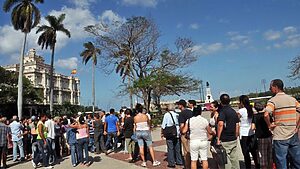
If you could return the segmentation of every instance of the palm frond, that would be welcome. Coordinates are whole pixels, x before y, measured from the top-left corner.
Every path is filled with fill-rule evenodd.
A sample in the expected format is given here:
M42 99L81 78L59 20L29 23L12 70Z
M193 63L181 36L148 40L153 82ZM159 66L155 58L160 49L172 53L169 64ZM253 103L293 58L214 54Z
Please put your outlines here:
M37 33L44 31L48 31L46 30L52 29L52 28L46 25L41 25L43 26L38 26L36 33Z
M22 1L20 0L6 0L3 5L3 11L5 12L9 12L13 6Z
M67 35L70 39L71 35L71 34L69 30L63 27L58 30L59 31L60 31Z
M32 26L32 28L33 28L39 24L41 17L41 15L39 10L33 3L32 5L33 12L34 18L34 22Z
M60 24L64 21L65 17L66 14L64 13L62 14L59 16L58 15L57 22Z

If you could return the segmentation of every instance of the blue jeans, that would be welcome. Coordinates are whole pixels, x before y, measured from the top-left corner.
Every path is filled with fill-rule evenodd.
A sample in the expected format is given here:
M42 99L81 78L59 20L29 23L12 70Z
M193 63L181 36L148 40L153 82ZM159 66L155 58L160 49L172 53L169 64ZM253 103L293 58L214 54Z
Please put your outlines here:
M108 132L107 135L107 140L105 145L107 150L112 140L113 137L113 150L116 151L117 147L118 140L117 133L118 132Z
M47 145L49 156L49 162L50 164L54 163L56 158L55 149L55 144L54 139L50 138L45 139L47 140L47 143L48 147Z
M176 138L172 139L167 139L166 141L168 154L167 157L168 165L173 166L176 164L179 165L183 165L183 162L181 152L181 143L179 138ZM175 160L176 158L176 162L175 164Z
M92 135L90 135L89 140L89 145L88 146L90 151L93 152L95 151L95 147L94 144L95 146L94 142L95 144L94 138L94 134Z
M33 143L32 147L33 149L33 161L36 165L37 164L41 161L42 158L43 162L43 166L46 167L49 165L49 153L47 152L48 150L48 145L44 145L44 141L42 140L37 140L37 150L36 147L36 143Z
M273 145L274 145L276 161L275 160L276 166L276 168L285 169L287 169L287 154L289 154L292 160L293 164L295 168L300 168L300 142L298 136L298 134L295 134L294 136L289 139L285 140L274 140Z
M22 139L18 141L13 141L13 160L17 160L17 148L19 148L20 154L20 158L24 158L24 153L23 144L23 140Z
M71 157L71 161L72 165L76 165L78 160L77 159L77 154L79 153L76 153L76 151L78 148L78 144L76 143L72 144L70 144Z
M144 145L144 141L145 141L147 146L150 147L148 146L152 146L152 138L150 130L137 130L136 132L136 136L138 143L139 147L143 147Z
M77 151L78 155L78 162L83 163L87 163L88 161L89 156L88 149L88 145L89 143L88 138L82 138L77 140L78 142L78 147Z

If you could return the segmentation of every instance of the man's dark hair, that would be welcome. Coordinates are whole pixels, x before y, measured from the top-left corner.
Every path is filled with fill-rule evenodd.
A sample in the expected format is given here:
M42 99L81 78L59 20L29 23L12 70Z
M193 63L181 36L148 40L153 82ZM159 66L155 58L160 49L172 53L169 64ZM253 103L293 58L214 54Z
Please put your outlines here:
M261 102L255 102L254 107L254 109L258 112L262 111L262 109L263 111L265 107L264 106Z
M141 104L137 103L135 107L136 112L138 113L142 113L143 111L143 106Z
M280 79L274 79L273 81L272 79L271 85L274 86L279 87L277 88L283 91L284 85L283 81Z
M196 101L194 100L188 100L188 103L194 105L192 106L196 106Z
M100 118L99 114L95 114L94 116L97 120L98 119Z
M111 108L113 109L110 109L110 114L111 114L115 113L115 109Z
M229 105L230 103L230 98L228 94L223 94L220 96L220 100L223 105Z
M48 116L44 113L40 113L40 117L45 117L46 115L46 117Z
M200 105L199 105L193 109L193 115L194 117L202 114L202 109Z

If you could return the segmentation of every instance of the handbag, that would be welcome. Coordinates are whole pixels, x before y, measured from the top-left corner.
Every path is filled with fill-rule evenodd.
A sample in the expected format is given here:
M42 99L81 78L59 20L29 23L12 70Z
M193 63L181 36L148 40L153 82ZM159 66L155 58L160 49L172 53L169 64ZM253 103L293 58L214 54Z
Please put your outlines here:
M185 138L189 140L190 140L190 119L188 119L188 129L185 135Z
M171 113L169 112L171 116L173 123L173 125L171 126L166 126L164 130L163 129L163 134L166 139L170 139L178 137L177 136L177 131L176 124L173 117Z

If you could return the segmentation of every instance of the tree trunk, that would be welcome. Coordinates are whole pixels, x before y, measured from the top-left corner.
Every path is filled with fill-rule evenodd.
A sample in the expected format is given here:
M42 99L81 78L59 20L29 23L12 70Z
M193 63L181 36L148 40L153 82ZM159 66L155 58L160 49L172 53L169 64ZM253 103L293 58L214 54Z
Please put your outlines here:
M129 76L128 81L129 92L130 104L130 108L133 109L133 95L131 85L131 79Z
M22 117L23 100L23 66L25 51L26 44L27 38L27 33L25 33L23 44L23 46L21 52L19 67L19 71L18 84L18 99L17 103L18 111L18 116L20 120Z
M92 63L93 64L92 71L92 95L93 99L92 104L93 108L92 109L94 115L95 109L95 65L96 64Z
M51 61L50 74L50 113L52 117L53 114L53 98L54 86L53 77L54 61L55 45L54 45L52 49Z

